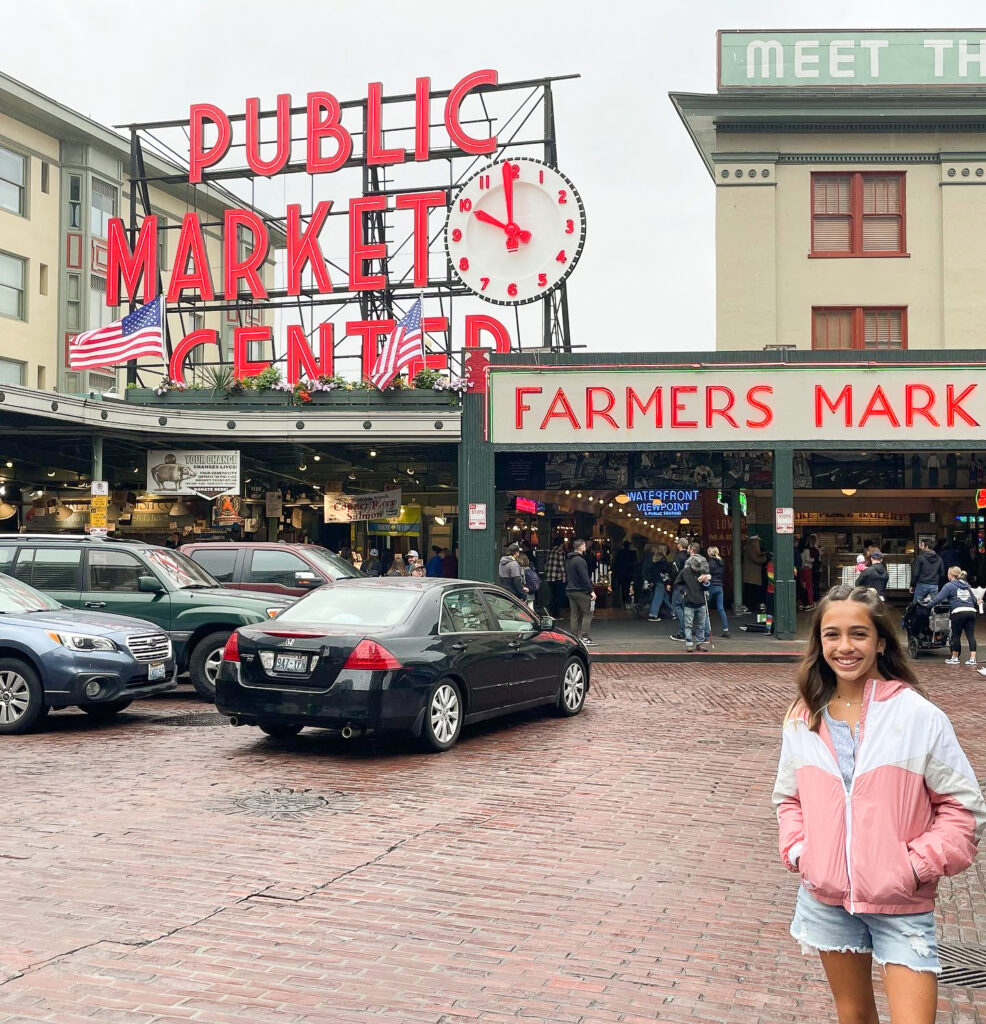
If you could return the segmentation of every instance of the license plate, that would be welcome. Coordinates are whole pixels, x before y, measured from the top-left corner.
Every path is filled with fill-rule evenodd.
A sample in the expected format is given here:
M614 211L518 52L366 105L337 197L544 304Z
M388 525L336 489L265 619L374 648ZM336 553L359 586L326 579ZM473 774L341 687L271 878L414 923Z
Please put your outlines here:
M308 657L304 655L277 654L275 661L275 671L291 673L303 673L307 671L308 667Z
M148 681L151 682L165 678L166 668L165 663L154 663L149 665L148 672Z

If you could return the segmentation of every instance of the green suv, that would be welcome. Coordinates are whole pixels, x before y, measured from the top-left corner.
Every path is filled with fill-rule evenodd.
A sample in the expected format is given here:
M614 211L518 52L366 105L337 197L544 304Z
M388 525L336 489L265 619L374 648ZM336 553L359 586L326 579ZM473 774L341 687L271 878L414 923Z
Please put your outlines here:
M0 537L0 571L34 587L69 607L132 616L153 623L167 632L173 643L178 672L188 671L195 690L206 700L215 700L215 683L227 639L236 627L266 622L294 600L265 593L225 589L209 573L180 552L142 542L88 537L81 535L18 534Z

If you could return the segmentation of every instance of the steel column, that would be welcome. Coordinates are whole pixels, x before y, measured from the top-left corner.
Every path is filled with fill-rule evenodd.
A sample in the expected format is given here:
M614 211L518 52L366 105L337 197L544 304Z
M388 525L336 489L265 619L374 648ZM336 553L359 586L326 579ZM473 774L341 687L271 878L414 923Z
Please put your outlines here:
M773 554L775 594L774 599L774 633L780 639L794 639L796 627L796 585L794 577L794 534L778 534L774 522ZM789 447L773 449L773 508L793 507L793 449Z
M742 544L742 516L739 490L732 490L730 494L729 501L731 516L732 548L733 615L740 615L745 614L746 610L743 601L743 580L742 563L743 559Z
M92 439L92 480L103 480L103 436L99 434L93 434Z
M463 396L461 434L458 456L459 550L459 571L462 578L494 582L496 578L497 546L496 522L495 459L493 447L485 438L484 421L486 394L468 393ZM481 530L469 529L468 519L470 503L482 503L486 505L486 528Z

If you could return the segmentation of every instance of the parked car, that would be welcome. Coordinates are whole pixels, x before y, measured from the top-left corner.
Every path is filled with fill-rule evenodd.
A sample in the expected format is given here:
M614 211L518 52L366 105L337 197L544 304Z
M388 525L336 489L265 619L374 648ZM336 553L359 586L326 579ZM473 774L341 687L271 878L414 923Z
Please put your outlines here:
M456 742L463 725L526 708L550 705L566 716L581 712L590 682L590 661L584 644L545 617L540 619L505 590L494 585L441 579L387 577L340 581L314 591L280 614L274 622L242 627L232 634L225 648L217 685L217 707L237 725L255 725L272 737L292 736L308 725L340 728L344 737L375 730L404 731L421 738L431 750L446 751Z
M138 699L172 689L177 685L176 668L171 641L163 631L135 618L67 609L57 601L9 576L0 573L0 735L27 732L50 710L75 705L96 719L109 719Z
M236 589L247 589L292 596L301 596L318 587L339 579L363 578L363 574L350 563L324 547L313 545L260 542L219 542L186 544L180 550L209 572L222 585Z
M288 606L293 599L271 594L232 591L221 586L209 573L180 552L142 542L74 535L20 534L0 539L0 570L48 595L67 607L129 615L145 620L166 631L172 642L179 673L187 671L198 694L211 701L215 693L215 681L224 647L232 631L241 625L266 621Z

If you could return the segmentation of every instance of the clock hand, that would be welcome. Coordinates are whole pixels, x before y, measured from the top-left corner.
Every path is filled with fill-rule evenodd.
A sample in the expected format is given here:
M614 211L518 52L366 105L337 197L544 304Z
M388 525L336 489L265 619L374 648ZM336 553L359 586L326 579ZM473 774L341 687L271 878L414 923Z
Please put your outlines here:
M512 168L509 162L504 162L502 170L506 210L506 217L508 225L513 223L513 177Z
M500 228L505 232L509 232L508 225L494 218L483 210L477 210L474 214L478 220Z
M483 222L499 228L507 234L507 250L516 251L521 243L527 244L532 237L531 232L519 228L515 225L503 223L482 210L478 210L473 213L477 219Z

